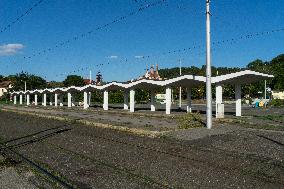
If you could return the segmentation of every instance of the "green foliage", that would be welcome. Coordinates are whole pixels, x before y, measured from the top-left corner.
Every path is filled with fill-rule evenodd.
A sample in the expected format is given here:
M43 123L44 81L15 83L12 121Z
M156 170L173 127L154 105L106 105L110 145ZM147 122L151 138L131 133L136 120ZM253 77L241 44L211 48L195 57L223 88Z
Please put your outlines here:
M135 92L135 101L138 103L147 103L149 101L150 97L149 92L148 90L140 89L136 89Z
M25 84L26 81L27 89L28 90L41 89L46 88L47 84L47 83L44 79L40 77L35 75L22 72L15 75L11 75L5 78L5 80L9 80L12 81L12 86L14 87L11 89L15 91L24 90Z
M178 128L181 129L187 129L192 128L203 127L206 125L202 122L201 115L198 113L188 113L183 115L179 117L178 118Z
M115 91L110 91L109 93L109 97L110 103L123 103L124 99L124 96L123 91L119 90Z
M63 85L66 87L74 86L78 86L78 87L86 85L85 84L84 80L81 76L73 75L68 75L66 79L63 81Z
M273 99L270 103L271 106L278 107L284 107L284 100L278 99Z
M57 88L64 87L64 86L63 82L50 81L52 82L48 82L47 87L48 88Z

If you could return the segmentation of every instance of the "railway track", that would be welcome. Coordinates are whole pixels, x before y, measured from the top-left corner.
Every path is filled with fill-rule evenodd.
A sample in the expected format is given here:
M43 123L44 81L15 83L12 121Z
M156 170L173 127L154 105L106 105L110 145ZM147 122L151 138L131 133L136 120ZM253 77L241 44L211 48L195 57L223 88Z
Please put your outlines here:
M64 132L71 129L64 128L60 127L58 127L49 129L35 133L34 134L21 137L3 142L0 143L0 152L4 157L14 161L17 162L17 161L24 162L34 169L36 170L50 179L54 182L57 183L64 188L69 189L74 189L74 186L69 182L64 180L58 176L54 174L53 173L31 159L20 153L15 150L14 149L14 145L8 145L9 143L17 141L20 141L29 137L32 137L36 135L41 135L40 138L34 138L28 143L32 143L38 141L39 141L52 136L56 134Z
M75 185L72 185L65 181L55 176L47 170L42 167L21 154L15 151L14 149L37 142L39 142L57 134L73 129L69 126L61 126L59 127L51 128L21 137L10 140L0 143L0 151L13 151L12 153L41 172L49 177L53 180L61 185L65 188L76 188ZM160 188L172 188L169 184L165 183L161 183L151 178L147 177L147 175L141 175L137 174L130 170L124 167L118 167L106 161L93 157L83 156L80 153L70 149L67 149L61 146L48 141L44 141L49 145L56 148L63 150L69 155L73 156L82 157L82 159L88 159L93 162L98 163L102 166L108 167L118 171L126 173L132 177L140 180L142 179L149 184L156 186ZM141 144L136 144L132 142L129 142L104 136L95 135L93 139L99 139L113 143L127 146L131 146L140 149L147 150L158 153L179 158L188 160L192 163L196 162L200 166L204 163L203 167L204 166L213 166L219 169L226 170L222 165L221 167L214 164L203 162L199 159L194 159L196 158L186 156L179 153L171 152L164 150L158 149L152 146ZM203 151L207 149L197 149ZM234 154L229 154L230 156L234 156Z

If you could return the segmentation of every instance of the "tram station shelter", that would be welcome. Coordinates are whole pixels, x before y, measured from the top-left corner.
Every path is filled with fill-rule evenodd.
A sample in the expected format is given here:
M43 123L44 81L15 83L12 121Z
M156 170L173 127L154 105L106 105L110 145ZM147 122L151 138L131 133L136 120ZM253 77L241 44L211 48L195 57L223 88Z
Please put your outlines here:
M91 93L95 91L101 91L103 94L103 109L107 112L109 105L109 91L116 90L120 90L124 91L124 104L123 108L131 112L135 112L135 89L145 89L150 91L151 100L149 109L152 111L156 111L155 92L158 88L164 87L166 91L166 103L165 114L171 114L172 96L172 87L181 87L186 88L187 94L187 112L191 112L192 107L191 98L191 92L192 88L206 84L206 78L202 76L188 75L184 75L175 78L164 80L160 80L142 79L131 82L111 82L101 86L91 84L81 87L77 87L73 86L66 88L43 89L43 90L19 91L12 92L11 95L13 96L14 104L17 104L19 98L19 104L23 105L23 95L25 95L26 105L31 105L30 100L30 95L34 95L34 105L38 106L38 95L42 95L42 106L47 106L47 95L49 95L49 105L54 106L63 106L63 95L67 93L67 106L71 108L75 106L74 99L74 94L82 92L84 95L83 108L86 109L90 107L91 101ZM272 78L275 76L249 70L245 70L239 72L212 77L212 84L216 84L216 118L224 118L224 106L222 97L223 95L223 84L229 84L235 86L235 102L236 116L241 116L241 86L247 84L263 80L267 80Z

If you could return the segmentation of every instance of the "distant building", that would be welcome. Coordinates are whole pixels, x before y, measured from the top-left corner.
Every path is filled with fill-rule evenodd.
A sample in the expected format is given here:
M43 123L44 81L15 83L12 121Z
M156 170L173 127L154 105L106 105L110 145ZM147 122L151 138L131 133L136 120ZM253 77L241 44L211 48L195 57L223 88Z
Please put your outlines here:
M1 98L4 94L4 93L8 92L8 89L12 88L12 82L10 81L3 81L1 82L0 83L0 96Z
M144 76L140 76L138 79L138 80L145 79L158 80L162 80L162 79L159 74L158 71L158 63L156 66L156 70L154 70L154 66L153 65L149 68L151 69L149 71L148 67Z
M99 71L98 73L97 71L96 78L95 80L91 80L90 82L90 79L84 79L84 81L85 85L90 85L88 84L97 85L102 85L102 75Z
M89 81L91 80L89 79L84 79L85 86L86 85L93 84L94 82L94 80Z

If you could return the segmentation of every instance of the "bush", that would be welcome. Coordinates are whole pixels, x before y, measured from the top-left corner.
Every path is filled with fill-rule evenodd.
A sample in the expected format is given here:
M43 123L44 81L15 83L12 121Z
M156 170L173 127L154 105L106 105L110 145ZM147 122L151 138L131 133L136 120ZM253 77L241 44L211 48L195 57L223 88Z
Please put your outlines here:
M273 99L270 103L271 106L280 107L284 107L284 100L278 99Z
M178 124L179 124L178 128L181 129L187 129L191 128L204 127L205 125L202 120L201 117L202 116L198 113L188 113L178 118Z

